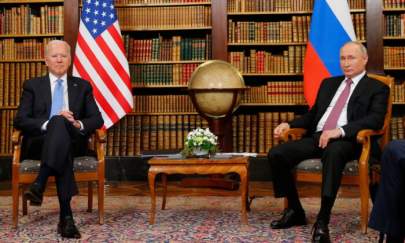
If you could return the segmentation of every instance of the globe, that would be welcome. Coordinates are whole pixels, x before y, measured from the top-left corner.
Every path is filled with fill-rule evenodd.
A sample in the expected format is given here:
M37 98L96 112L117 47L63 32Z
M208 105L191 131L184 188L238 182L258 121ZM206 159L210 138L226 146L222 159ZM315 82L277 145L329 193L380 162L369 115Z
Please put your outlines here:
M224 117L230 114L238 108L242 93L245 88L245 84L242 76L238 70L231 64L227 62L219 60L212 60L203 63L195 69L189 81L188 88L189 91L194 104L199 112L208 117L213 118L219 118Z

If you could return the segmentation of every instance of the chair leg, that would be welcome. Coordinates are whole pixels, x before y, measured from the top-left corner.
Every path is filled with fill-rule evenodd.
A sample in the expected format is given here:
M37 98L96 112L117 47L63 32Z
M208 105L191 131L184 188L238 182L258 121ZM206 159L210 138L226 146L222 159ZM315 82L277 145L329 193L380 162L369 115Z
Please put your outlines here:
M22 202L22 206L23 214L24 216L28 214L28 201L26 197L24 195L25 190L26 192L27 187L28 186L24 185L22 187L22 197L21 195Z
M19 185L15 183L13 183L12 186L12 215L13 227L16 228L17 228L18 222L18 217L19 199Z
M104 179L98 181L98 202L99 220L99 224L104 224Z
M27 198L23 195L21 197L22 202L22 206L23 216L27 215L28 213L28 202ZM21 192L24 193L24 191Z
M369 197L364 197L366 196L361 195L360 199L361 203L361 218L360 216L361 223L361 230L363 234L366 234L367 232L368 219L369 209Z
M162 173L161 176L163 188L163 195L162 206L162 210L165 210L167 197L167 175L164 173Z
M93 183L94 182L90 181L88 183L88 207L87 212L92 212L93 200Z
M361 173L359 173L360 175L360 181L359 185L360 195L360 201L361 205L360 210L360 220L361 230L363 234L367 233L368 220L369 208L369 200L370 196L369 187L369 182L368 175L364 177L363 177Z

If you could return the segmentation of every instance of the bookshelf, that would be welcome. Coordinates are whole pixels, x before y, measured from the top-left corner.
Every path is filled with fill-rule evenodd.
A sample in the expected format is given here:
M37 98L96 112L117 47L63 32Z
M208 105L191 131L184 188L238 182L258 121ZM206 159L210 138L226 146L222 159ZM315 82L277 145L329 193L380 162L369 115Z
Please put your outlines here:
M289 121L306 110L307 106L303 94L303 64L313 5L313 0L298 0L276 1L227 0L228 41L227 45L228 55L228 61L237 67L242 73L249 90L245 92L240 111L235 116L233 122L233 150L239 151L257 152L262 155L266 154L269 148L278 143L272 137L273 130L280 122ZM361 42L366 42L365 21L366 9L365 0L353 0L349 2L356 34Z
M405 106L405 80L403 77L405 73L405 33L404 29L405 25L405 3L400 1L392 1L382 0L383 8L383 14L384 18L383 27L384 27L383 37L384 69L385 73L395 77L396 81L394 87L393 102L394 106L393 113L393 117L391 121L391 139L405 139L403 124L404 124L405 114L403 107Z
M179 0L167 1L158 1L148 0L144 1L117 1L116 6L130 68L131 78L134 96L134 111L107 132L107 156L138 156L144 151L182 149L185 136L190 130L200 126L208 127L207 122L197 114L187 93L187 82L195 68L204 61L212 59L212 31L211 2L206 0L184 1Z
M8 156L12 154L11 140L12 124L21 95L22 83L27 79L45 74L46 70L43 54L44 45L51 40L63 38L64 34L64 2L59 0L45 0L19 1L16 0L12 1L0 1L2 7L0 11L0 113L1 134L0 141L0 156Z
M279 122L290 119L305 112L307 107L301 94L303 76L302 63L313 4L313 0L168 0L117 0L116 5L130 67L135 106L133 111L108 131L107 156L136 156L144 151L180 149L184 138L188 131L198 126L209 126L198 114L187 97L187 80L195 68L206 60L215 59L226 60L234 64L242 72L249 89L242 101L242 105L225 129L225 141L232 146L231 150L257 152L264 155L276 142L272 140L272 130ZM0 0L2 7L0 11L0 117L1 128L0 156L11 155L10 135L12 122L21 92L22 82L31 77L38 76L46 71L41 49L46 42L54 38L64 38L72 47L72 57L77 36L81 4L80 0L14 0L8 1ZM368 70L377 73L386 73L398 79L395 87L394 116L391 130L401 130L400 123L404 117L405 103L402 99L404 84L402 77L405 71L404 60L398 65L384 65L384 50L391 47L388 52L405 52L405 36L396 34L384 35L384 25L388 16L400 16L405 13L405 7L397 0L349 0L356 34L373 52L369 59ZM12 17L15 28L4 27L6 15ZM398 22L399 17L390 17L390 21ZM396 62L390 58L385 58L385 63ZM21 48L31 50L20 53Z

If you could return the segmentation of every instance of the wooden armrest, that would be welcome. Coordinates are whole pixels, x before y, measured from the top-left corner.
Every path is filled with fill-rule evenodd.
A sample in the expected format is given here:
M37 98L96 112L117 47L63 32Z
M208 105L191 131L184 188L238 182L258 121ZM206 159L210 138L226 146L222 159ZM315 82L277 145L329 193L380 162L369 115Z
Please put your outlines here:
M306 132L308 130L301 128L291 128L285 131L281 134L280 139L281 141L286 142L291 139L293 140L297 140L303 136Z
M102 129L98 129L95 131L96 139L99 143L105 143L106 141L106 131Z
M98 160L100 164L104 164L105 156L105 151L106 135L106 131L102 129L97 129L95 132L95 137L96 141L95 146L97 157Z
M21 144L22 140L22 132L20 130L16 129L14 129L12 135L12 144L15 145Z
M363 129L364 130L360 130L357 134L357 139L358 143L365 144L367 141L368 143L371 136L382 135L384 134L384 130L379 130Z

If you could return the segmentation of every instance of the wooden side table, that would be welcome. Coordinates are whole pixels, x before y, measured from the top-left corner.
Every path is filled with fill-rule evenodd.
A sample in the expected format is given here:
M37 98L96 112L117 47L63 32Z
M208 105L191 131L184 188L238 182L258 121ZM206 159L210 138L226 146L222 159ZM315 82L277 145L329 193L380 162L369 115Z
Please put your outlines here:
M239 192L241 199L241 221L243 224L247 224L247 207L248 185L248 157L234 156L235 157L221 158L188 158L182 159L166 157L154 157L149 160L150 169L149 167L148 177L151 199L150 224L154 224L156 209L156 195L155 186L156 182L155 180L157 175L161 173L163 174L162 178L163 184L163 198L162 209L165 209L167 188L167 175L172 174L198 174L202 175L213 174L218 174L237 173L240 177L241 183L239 188Z

